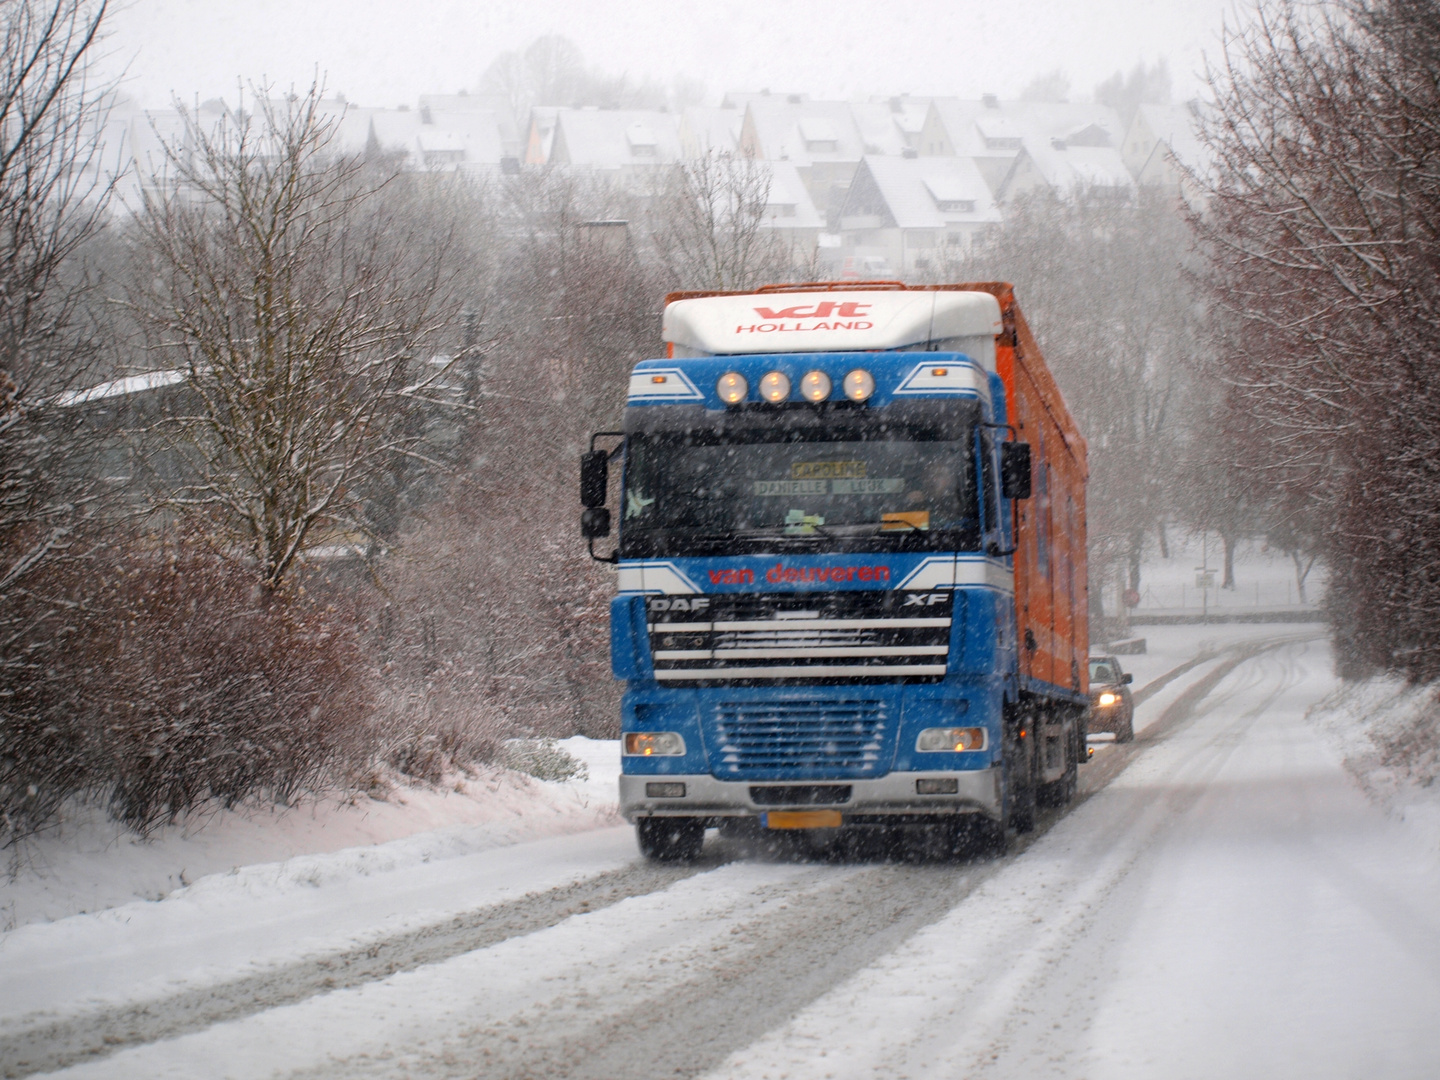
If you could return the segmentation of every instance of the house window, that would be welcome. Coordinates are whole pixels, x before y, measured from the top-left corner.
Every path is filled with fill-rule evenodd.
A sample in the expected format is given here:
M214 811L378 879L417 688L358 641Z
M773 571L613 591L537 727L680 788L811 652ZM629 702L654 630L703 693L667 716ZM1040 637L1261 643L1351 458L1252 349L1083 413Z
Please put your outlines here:
M943 212L966 213L973 213L975 209L975 200L940 200L936 199L936 203L939 210Z
M834 153L838 151L838 141L834 140L806 140L805 146L808 153Z
M792 217L796 216L797 210L796 204L778 203L772 203L767 205L767 211L770 217Z

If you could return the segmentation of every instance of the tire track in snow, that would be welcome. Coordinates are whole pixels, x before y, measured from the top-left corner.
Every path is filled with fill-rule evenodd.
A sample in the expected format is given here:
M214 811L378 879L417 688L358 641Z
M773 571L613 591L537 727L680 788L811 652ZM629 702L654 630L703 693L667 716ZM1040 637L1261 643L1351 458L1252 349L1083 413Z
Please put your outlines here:
M720 866L727 856L719 852L688 865L636 864L554 889L528 895L341 952L310 958L303 962L157 1000L81 1014L0 1034L0 1076L16 1078L114 1054L125 1047L174 1037L324 993L368 983L552 926L574 915L606 908L627 898L661 890L681 880Z
M311 1080L414 1077L501 1080L611 1080L693 1076L718 1064L738 1045L746 1045L803 1006L939 918L1004 864L1000 860L961 864L842 866L813 865L798 878L767 887L764 902L758 891L736 902L733 919L709 920L711 936L699 933L683 947L654 948L638 927L632 955L613 967L587 970L585 982L567 986L510 1015L477 1018L474 1027L420 1047L374 1056L355 1056L294 1075Z

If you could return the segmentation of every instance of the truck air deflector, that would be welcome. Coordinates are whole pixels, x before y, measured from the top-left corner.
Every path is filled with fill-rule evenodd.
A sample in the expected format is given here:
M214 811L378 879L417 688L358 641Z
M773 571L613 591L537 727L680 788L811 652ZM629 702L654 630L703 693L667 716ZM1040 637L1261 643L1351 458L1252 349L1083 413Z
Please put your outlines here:
M731 355L787 351L828 352L933 347L959 339L971 345L992 371L995 363L994 339L1003 329L999 302L991 293L975 291L904 291L836 290L818 294L744 294L681 299L666 305L661 336L679 354Z

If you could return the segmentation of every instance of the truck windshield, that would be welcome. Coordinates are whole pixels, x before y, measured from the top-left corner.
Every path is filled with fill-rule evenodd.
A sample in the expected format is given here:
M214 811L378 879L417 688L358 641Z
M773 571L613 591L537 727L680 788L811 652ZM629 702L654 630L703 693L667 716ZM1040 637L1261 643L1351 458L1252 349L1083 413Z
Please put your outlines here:
M973 423L955 423L953 416L942 428L881 422L838 426L736 425L719 429L639 432L629 435L620 529L623 556L704 555L798 549L831 551L924 550L977 550L980 542Z

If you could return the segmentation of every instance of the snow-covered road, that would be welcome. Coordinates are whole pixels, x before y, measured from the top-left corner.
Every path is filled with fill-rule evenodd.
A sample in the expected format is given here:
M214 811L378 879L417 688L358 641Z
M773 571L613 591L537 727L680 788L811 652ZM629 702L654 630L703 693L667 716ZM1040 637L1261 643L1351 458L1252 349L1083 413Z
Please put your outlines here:
M1137 743L1102 748L1085 770L1084 799L1002 860L894 865L757 856L712 842L702 863L682 870L639 865L627 830L608 829L363 877L346 893L322 888L309 906L179 905L27 928L0 950L0 1071L17 1077L73 1060L64 1077L790 1077L1431 1077L1440 1068L1440 871L1433 854L1368 803L1304 715L1333 685L1327 646L1313 638L1205 662L1150 697L1137 713Z

